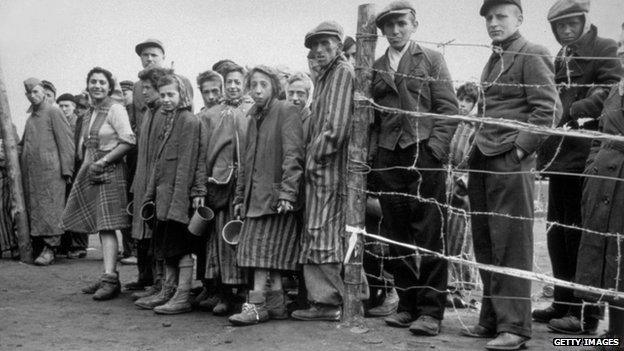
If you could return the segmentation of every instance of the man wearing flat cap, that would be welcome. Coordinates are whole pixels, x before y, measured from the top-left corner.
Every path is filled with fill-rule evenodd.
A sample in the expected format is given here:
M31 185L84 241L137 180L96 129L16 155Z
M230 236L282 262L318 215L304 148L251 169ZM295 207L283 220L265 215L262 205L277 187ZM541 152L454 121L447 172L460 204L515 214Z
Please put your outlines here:
M396 169L371 173L371 186L379 191L411 194L416 198L397 195L383 195L379 197L384 220L390 228L389 235L392 239L439 252L444 252L444 239L440 234L445 210L429 200L445 203L445 178L444 165L447 161L451 139L458 123L451 119L429 116L416 118L405 114L396 114L378 110L375 115L371 148L374 168L410 167L415 165L417 170ZM376 103L384 107L442 115L457 115L458 104L444 58L440 53L420 46L410 39L418 27L414 5L407 1L396 1L391 3L376 16L376 23L389 43L389 49L373 64L372 94ZM391 245L390 256L404 256L409 257L387 268L394 277L399 293L399 303L397 312L385 319L387 324L394 327L407 328L415 335L434 336L439 333L445 307L447 280L447 261L430 256L415 257L412 251ZM418 169L439 169L434 171Z
M535 152L546 137L542 135L509 127L482 124L475 133L475 145L469 159L469 176L468 191L472 216L473 243L476 260L480 263L532 271L533 259L534 176L530 172L535 166ZM523 21L523 14L520 0L485 0L479 14L484 17L487 31L493 42L494 50L483 71L481 79L483 98L479 105L479 114L487 117L521 122L542 127L549 127L559 122L561 114L561 105L554 83L554 68L547 49L529 42L520 34L519 29ZM506 275L481 271L484 295L478 324L461 332L467 336L482 338L495 338L486 344L486 350L513 350L523 348L531 335L531 281Z
M20 160L25 201L29 220L30 233L34 240L35 247L42 249L35 261L37 265L45 266L54 263L54 251L60 244L63 231L59 226L65 203L66 185L70 183L73 174L74 158L74 146L71 129L61 110L47 101L42 82L34 78L29 78L24 83L27 97L31 104L31 113L26 122L23 137L20 143Z
M55 104L56 97L57 91L53 83L49 81L45 80L41 80L42 86L44 87L44 91L46 98L47 102L48 102L53 105Z
M68 93L64 93L57 98L56 103L63 113L63 114L70 125L72 130L72 136L75 131L77 117L74 112L76 107L73 95Z
M556 39L562 46L555 60L555 83L611 85L617 83L623 74L621 64L618 60L608 59L599 59L599 57L615 58L617 54L617 43L611 39L605 39L598 36L596 26L592 25L588 16L590 4L589 0L559 0L551 8L547 16ZM584 171L586 160L589 154L591 140L587 139L549 136L538 152L538 169L546 172L542 173L549 178L548 222L572 226L581 227L581 203L583 179L580 175ZM533 319L542 323L547 323L550 329L557 332L578 334L595 333L601 312L594 306L586 308L583 314L584 318L581 326L581 298L575 297L572 289L554 286L554 303L547 308L533 311ZM559 94L563 107L563 114L558 126L579 129L597 130L599 118L610 89L605 87L569 87L564 85L559 88ZM547 237L548 246L554 277L568 281L574 281L577 263L577 255L582 234L581 230L566 228L555 224L550 226ZM557 175L548 172L572 173L577 175ZM576 59L576 57L596 57L596 60Z
M338 321L341 315L344 287L341 275L344 252L343 241L346 236L346 220L345 213L346 203L347 147L353 109L353 93L354 75L353 68L342 54L343 29L337 22L326 21L320 24L306 35L304 43L319 64L320 70L315 85L306 161L305 190L306 201L305 208L306 226L302 233L300 262L303 266L303 274L310 304L310 309L293 311L292 317L301 320L321 320Z

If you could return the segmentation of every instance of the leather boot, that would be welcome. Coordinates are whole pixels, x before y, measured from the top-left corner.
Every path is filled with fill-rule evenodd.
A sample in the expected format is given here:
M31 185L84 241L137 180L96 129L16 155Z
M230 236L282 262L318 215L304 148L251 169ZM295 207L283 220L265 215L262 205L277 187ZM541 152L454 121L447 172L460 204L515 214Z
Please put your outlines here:
M280 290L281 291L268 291L266 294L266 306L270 318L279 320L284 319L288 319L289 315L286 306L286 301L284 291Z
M243 304L242 311L241 313L233 315L228 319L230 323L236 326L244 326L257 324L269 320L269 314L266 305L266 297L264 291L259 291L253 290L249 292L249 303Z
M177 275L177 267L169 265L165 265L165 280L163 284L162 282L162 287L158 294L141 298L135 301L135 305L140 308L145 309L153 309L158 306L162 305L166 303L170 300L175 293L178 278Z
M100 301L112 299L118 296L121 290L121 286L118 273L109 274L105 273L102 276L98 290L93 294L93 299Z
M154 312L158 314L165 314L169 315L190 312L192 308L190 300L190 294L193 277L193 258L189 255L185 255L180 259L178 267L178 278L179 280L175 294L167 303L154 308Z

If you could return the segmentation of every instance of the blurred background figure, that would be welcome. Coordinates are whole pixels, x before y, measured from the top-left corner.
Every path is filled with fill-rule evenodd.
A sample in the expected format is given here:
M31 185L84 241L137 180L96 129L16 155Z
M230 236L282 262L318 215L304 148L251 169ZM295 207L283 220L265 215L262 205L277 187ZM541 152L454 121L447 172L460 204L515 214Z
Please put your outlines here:
M356 43L352 37L348 36L344 39L343 46L343 53L348 62L353 66L355 66Z

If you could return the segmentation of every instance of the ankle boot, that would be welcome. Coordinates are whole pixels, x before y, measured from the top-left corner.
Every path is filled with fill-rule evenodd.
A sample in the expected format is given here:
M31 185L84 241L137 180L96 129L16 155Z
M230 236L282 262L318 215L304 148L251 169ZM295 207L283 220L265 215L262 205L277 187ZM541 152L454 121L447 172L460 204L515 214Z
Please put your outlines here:
M159 293L162 288L164 277L164 261L155 261L154 264L154 280L153 285L148 287L143 291L136 292L131 294L131 298L136 301L137 300L144 297L153 296Z
M118 273L108 274L104 273L101 279L99 287L93 296L93 299L99 301L108 300L117 297L121 291L121 287Z
M179 261L178 270L178 281L177 289L173 297L166 303L154 308L154 312L158 314L177 314L189 312L192 310L190 299L190 293L193 276L193 260L190 255L186 255Z
M265 292L253 290L249 292L249 302L244 304L243 305L242 312L229 317L229 322L236 326L246 326L261 323L269 320L269 314L266 305L266 299Z
M272 319L288 319L289 315L286 306L286 301L284 291L280 290L281 291L268 291L266 294L266 307L268 311L269 317Z
M166 303L170 300L175 293L178 278L177 275L177 267L169 265L165 265L165 280L162 284L162 288L160 290L158 294L141 298L135 301L135 305L140 308L145 309L153 309Z
M100 287L100 280L99 280L95 282L94 282L87 286L82 289L82 293L87 294L94 294Z

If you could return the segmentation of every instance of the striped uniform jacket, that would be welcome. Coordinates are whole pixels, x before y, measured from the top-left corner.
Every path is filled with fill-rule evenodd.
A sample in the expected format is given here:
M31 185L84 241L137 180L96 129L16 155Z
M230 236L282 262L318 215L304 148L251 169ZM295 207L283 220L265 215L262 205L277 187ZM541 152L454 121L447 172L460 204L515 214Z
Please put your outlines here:
M344 260L343 243L346 233L346 219L345 215L346 199L347 155L348 138L353 110L353 97L354 75L352 67L341 54L320 74L315 85L313 103L311 107L312 113L309 128L309 142L306 152L305 192L306 196L305 230L302 234L300 264L310 264L338 263Z

